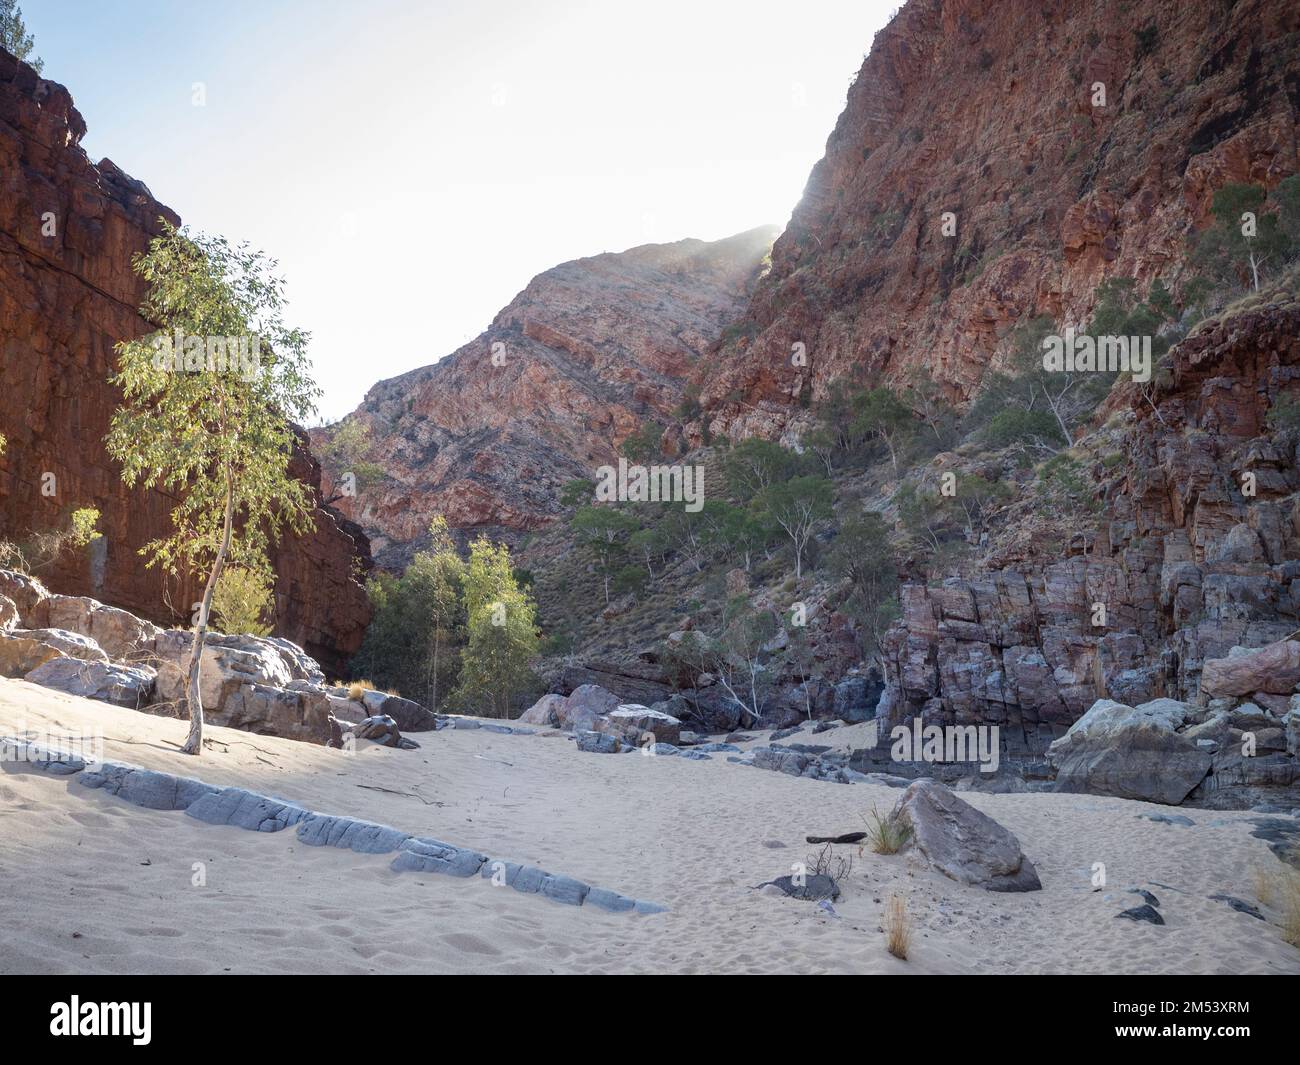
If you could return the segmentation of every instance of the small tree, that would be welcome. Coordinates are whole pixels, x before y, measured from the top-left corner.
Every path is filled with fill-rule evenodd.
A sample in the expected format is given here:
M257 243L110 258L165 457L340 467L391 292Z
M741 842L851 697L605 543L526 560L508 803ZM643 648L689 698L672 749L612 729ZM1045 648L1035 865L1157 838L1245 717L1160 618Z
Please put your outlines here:
M22 17L21 9L16 6L16 0L0 0L0 46L33 67L38 74L43 73L43 61L31 55L35 44L33 36L27 33Z
M266 616L273 613L272 578L264 572L241 566L227 566L222 570L213 592L212 611L226 633L245 634L261 637L270 635L272 628L263 621Z
M596 506L585 506L578 509L571 520L570 527L580 547L593 556L603 581L605 602L610 603L611 581L615 573L624 566L627 553L626 540L638 527L635 519L610 507Z
M320 451L320 457L334 476L336 487L352 488L352 491L338 491L325 501L327 505L380 483L384 476L383 468L376 463L367 460L365 456L370 446L370 427L355 417L339 424Z
M770 517L772 521L786 533L793 545L797 580L802 576L802 566L808 543L818 522L831 515L832 483L824 477L809 475L794 478L770 485L758 499L757 506Z
M867 512L848 517L843 521L829 554L828 564L832 575L849 583L848 610L861 624L863 654L876 654L885 630L896 615L897 569L887 526L878 514Z
M1214 192L1211 209L1215 222L1193 239L1192 265L1215 290L1247 280L1256 292L1260 288L1260 270L1269 263L1285 258L1292 250L1287 227L1277 213L1266 212L1266 193L1263 187L1229 183ZM1281 190L1285 206L1288 190ZM1292 219L1286 219L1288 226L1294 223Z
M528 662L538 654L540 642L536 626L536 604L515 582L508 548L481 537L472 544L464 579L464 593L468 638L462 661L462 679L457 698L465 705L487 704L492 716L507 717L514 698L532 678Z
M664 428L655 422L646 422L624 440L621 446L621 453L632 462L637 463L651 462L662 455L661 442Z
M136 272L150 284L141 315L162 328L159 334L118 344L118 370L109 380L123 391L123 406L114 414L106 443L109 455L121 464L124 484L159 490L178 500L172 512L173 534L146 544L140 552L171 576L206 573L206 585L198 607L186 689L191 729L182 750L192 755L201 753L203 716L199 681L201 658L216 584L227 562L264 568L267 544L285 528L304 533L313 525L312 497L306 485L288 473L295 437L292 421L302 421L313 409L317 391L308 374L307 335L283 324L283 281L271 272L275 264L246 245L233 246L223 238L189 234L163 223L163 231L133 263ZM215 359L216 349L250 336L256 366L244 360ZM184 353L171 350L172 333L183 337Z
M914 431L916 423L911 411L894 393L884 388L876 388L861 394L854 402L854 418L851 429L857 434L878 439L886 445L894 471L898 472L898 449L904 437Z

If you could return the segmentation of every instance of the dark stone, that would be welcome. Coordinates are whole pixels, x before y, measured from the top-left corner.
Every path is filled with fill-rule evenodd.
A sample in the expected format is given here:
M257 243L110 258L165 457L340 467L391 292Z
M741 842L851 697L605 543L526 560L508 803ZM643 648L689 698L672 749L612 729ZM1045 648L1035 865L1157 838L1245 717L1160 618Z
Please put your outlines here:
M1260 920L1265 920L1264 915L1254 906L1241 899L1225 894L1217 893L1209 896L1210 899L1224 902L1234 910Z
M840 894L838 886L832 878L823 874L809 874L804 877L802 885L796 883L792 876L783 876L767 883L758 885L759 888L774 884L787 896L806 901L833 900L838 898Z
M1155 925L1165 925L1164 920L1156 909L1149 904L1122 911L1115 918L1123 918L1138 922L1146 922Z

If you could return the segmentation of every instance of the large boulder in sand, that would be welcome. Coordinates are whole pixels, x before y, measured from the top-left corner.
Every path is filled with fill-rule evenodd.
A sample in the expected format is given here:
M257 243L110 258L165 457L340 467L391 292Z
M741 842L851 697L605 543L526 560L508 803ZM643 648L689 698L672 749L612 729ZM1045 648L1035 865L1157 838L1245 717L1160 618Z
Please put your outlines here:
M240 729L254 733L323 744L330 742L332 732L330 723L333 706L327 693L313 689L295 690L252 682L224 687L222 701L210 703L204 698L205 719L213 724Z
M55 689L71 695L100 700L135 710L149 703L156 676L152 669L131 667L110 663L58 657L44 663L25 676L28 682Z
M0 677L23 677L47 661L61 657L91 662L108 663L108 657L93 639L73 632L53 629L23 630L19 629L7 634L0 634Z
M1212 765L1211 753L1193 739L1174 731L1185 723L1192 708L1174 700L1160 698L1133 708L1110 700L1099 700L1064 735L1049 746L1047 757L1057 771L1055 790L1059 792L1085 792L1174 805L1182 802L1202 781Z
M1034 866L1023 854L1017 837L995 821L958 797L940 781L922 778L909 785L896 804L892 816L900 819L911 829L907 847L915 848L932 866L953 880L992 891L1015 892L1039 890L1041 885Z
M152 650L153 641L163 630L125 610L107 605L88 597L53 595L48 600L48 626L81 634L95 640L112 661L133 662L144 653Z
M1300 641L1284 640L1255 649L1233 647L1226 658L1206 659L1203 664L1200 683L1200 693L1212 697L1247 695L1254 692L1289 695L1300 686Z

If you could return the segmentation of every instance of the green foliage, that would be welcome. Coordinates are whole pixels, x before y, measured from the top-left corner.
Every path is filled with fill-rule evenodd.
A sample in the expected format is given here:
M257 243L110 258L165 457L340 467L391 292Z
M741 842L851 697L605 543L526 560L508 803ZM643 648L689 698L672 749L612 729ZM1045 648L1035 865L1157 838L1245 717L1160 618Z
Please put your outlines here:
M246 634L261 637L271 635L272 627L263 620L272 613L273 600L272 589L273 581L268 573L240 566L230 566L223 569L214 589L212 604L213 614L224 632L230 634Z
M881 638L898 613L896 594L898 585L897 570L887 526L877 513L862 513L843 519L826 563L834 578L848 582L851 591L842 609L858 621L863 653L870 656L878 651Z
M518 695L537 683L528 663L538 654L540 643L536 622L536 603L514 582L509 549L481 537L471 544L469 561L464 572L464 601L467 641L463 652L461 682L456 694L457 702L491 716L507 717Z
M741 441L728 451L723 460L723 475L731 496L745 502L751 501L771 485L794 474L800 466L799 457L777 443L756 437L751 437Z
M1059 517L1073 515L1098 513L1102 508L1102 502L1097 498L1094 487L1084 475L1081 464L1067 455L1061 454L1053 457L1040 467L1035 485L1035 499L1036 509L1045 516Z
M1270 200L1262 186L1227 183L1215 192L1211 207L1214 223L1191 238L1190 263L1196 277L1185 291L1189 302L1206 310L1243 284L1259 290L1261 273L1272 265L1292 258L1300 247L1300 181L1294 176L1282 182Z
M380 688L396 690L436 710L460 680L461 658L466 640L466 612L463 600L465 565L456 551L444 518L436 517L430 525L431 543L429 550L417 553L400 578L380 573L367 585L374 614L359 651L350 664L352 674L370 676Z
M318 451L323 465L333 474L336 484L350 473L357 494L383 481L385 471L379 464L366 460L365 456L370 446L370 427L360 419L350 418L337 426L328 440ZM340 492L325 502L332 503L349 493Z
M603 581L605 602L609 604L612 579L615 573L626 565L627 551L626 539L639 527L635 518L610 506L583 506L578 509L570 520L570 528L580 548L591 556Z
M1030 410L1014 407L997 412L981 432L981 439L993 448L1003 448L1018 444L1026 445L1048 451L1055 451L1065 443L1056 419L1047 410Z
M21 8L16 6L16 0L0 0L0 46L33 67L38 74L43 73L43 61L33 56L34 40L33 36L27 33L22 17Z
M273 274L274 263L247 245L178 230L163 221L161 233L133 261L134 269L149 285L140 315L161 328L157 334L117 344L118 370L109 380L123 392L123 402L112 418L106 444L109 455L121 464L124 484L156 489L177 501L172 511L173 534L152 541L140 549L150 567L157 565L169 575L207 574L191 656L187 694L191 730L182 751L197 755L202 747L202 711L198 669L216 583L226 563L264 569L268 544L286 527L301 534L313 527L313 498L307 485L288 473L296 437L292 423L306 421L318 392L310 378L306 334L284 325L284 281ZM214 359L215 350L228 342L247 345L251 359ZM173 336L184 337L184 370L170 359Z
M582 478L576 478L568 481L562 489L559 498L560 505L566 509L573 509L591 503L594 498L596 486L593 480Z
M0 566L31 574L37 574L51 566L70 550L82 549L101 536L97 529L101 511L93 508L79 508L72 511L65 524L33 533L17 543L0 540Z
M313 409L318 390L310 381L306 334L283 324L283 281L269 273L274 264L246 245L233 246L222 237L193 235L164 224L163 231L134 262L135 271L150 284L141 314L162 327L159 334L117 344L118 369L110 381L122 390L125 401L112 420L106 449L121 464L124 483L157 489L178 500L172 512L173 534L147 543L140 553L170 574L210 572L215 581L217 560L258 566L264 562L267 545L285 527L306 533L312 522L312 498L307 486L287 472L295 439L291 423L303 421ZM155 364L158 343L178 330L187 337L260 337L257 370L250 375L237 367L178 372Z
M908 402L914 402L922 411L921 418L939 434L943 433L943 407L936 392L915 383L907 394L908 403L888 389L853 389L841 382L833 382L821 401L814 406L816 425L805 438L805 442L821 461L828 473L843 462L863 462L871 459L867 446L873 442L884 444L894 468L897 472L900 447L917 431L917 416Z
M817 523L830 516L834 488L829 478L813 475L803 475L775 482L766 487L755 501L756 510L767 517L784 532L791 542L794 553L796 578L801 577L803 564L811 537Z
M662 448L661 444L663 427L653 422L646 422L624 440L621 446L621 452L630 462L643 463L652 462L662 456Z

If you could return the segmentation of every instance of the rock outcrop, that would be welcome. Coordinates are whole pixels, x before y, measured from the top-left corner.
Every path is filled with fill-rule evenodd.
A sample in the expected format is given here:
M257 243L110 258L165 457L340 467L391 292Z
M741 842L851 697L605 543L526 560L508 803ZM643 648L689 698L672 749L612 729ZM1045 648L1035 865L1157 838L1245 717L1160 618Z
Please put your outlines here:
M0 570L0 618L12 612L13 625L0 633L0 676L17 678L75 695L162 714L183 714L188 665L194 638L192 631L159 628L125 611L88 598L50 594L40 582L14 571ZM328 688L321 667L302 648L285 639L207 633L198 678L207 723L320 744L341 743L345 734L400 747L415 746L402 738L401 731L431 731L439 726L436 717L418 703L366 688ZM68 629L33 627L52 618L61 621Z
M1203 670L1212 694L1248 695L1262 703L1285 698L1295 684L1281 672L1292 659L1293 643L1230 657L1285 640L1300 627L1300 602L1293 591L1300 576L1300 534L1293 517L1300 494L1296 432L1267 427L1266 414L1300 385L1300 299L1280 293L1255 307L1209 322L1171 351L1172 377L1141 395L1130 386L1111 395L1112 429L1098 430L1085 476L1103 507L1097 516L1080 515L1069 542L1028 543L1016 537L1034 521L1005 520L1007 545L980 574L931 586L910 583L901 590L902 618L885 638L886 689L878 709L883 731L918 714L931 722L999 725L1007 750L1040 753L1100 698L1135 705L1163 696L1186 701L1199 697Z
M188 619L202 586L193 581L165 581L156 569L147 569L137 549L170 530L171 498L159 491L126 491L102 444L120 395L108 384L116 342L152 331L138 311L145 290L130 261L158 231L160 218L179 225L179 216L153 198L147 187L107 160L92 164L79 143L87 128L65 87L39 77L32 68L0 50L0 397L0 432L8 441L0 460L0 538L17 539L61 525L75 507L98 507L103 535L86 554L66 555L42 575L50 586L64 593L94 595L163 624ZM359 646L369 614L368 600L355 572L368 565L368 545L361 531L332 510L317 506L314 529L302 537L287 537L274 552L276 631L301 644L337 674ZM319 468L304 446L294 458L293 471L319 494Z
M644 246L565 263L534 278L479 337L437 363L376 384L352 416L370 428L370 459L386 474L381 484L338 501L338 507L365 528L382 565L398 568L421 543L432 515L444 515L453 529L511 538L548 522L559 510L558 491L571 478L595 479L597 466L616 461L618 444L648 421L666 422L683 397L685 379L728 323L739 315L776 230L760 229L711 243L694 240Z
M939 384L952 402L970 399L988 367L1000 365L1010 354L1008 335L1017 322L1048 313L1064 326L1085 321L1102 278L1129 275L1145 286L1179 264L1188 228L1206 221L1213 192L1228 181L1273 186L1297 170L1296 83L1300 76L1300 9L1270 0L1187 4L1172 0L1047 5L1033 0L909 0L879 34L848 94L847 103L744 316L700 370L702 398L716 433L778 437L800 413L800 399L817 398L837 378L900 383L917 373Z

